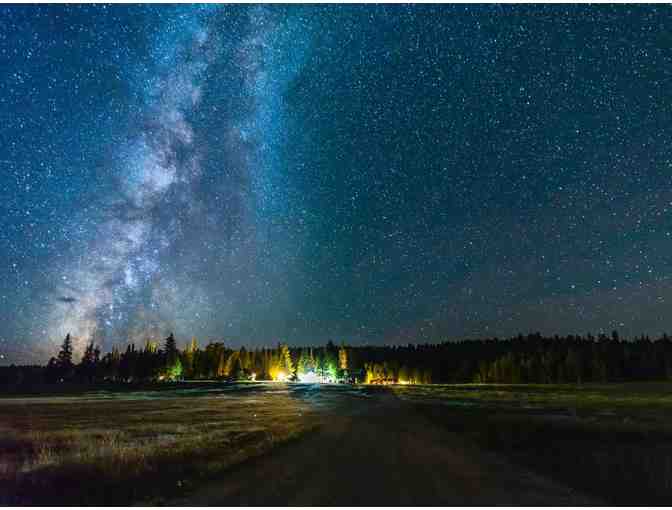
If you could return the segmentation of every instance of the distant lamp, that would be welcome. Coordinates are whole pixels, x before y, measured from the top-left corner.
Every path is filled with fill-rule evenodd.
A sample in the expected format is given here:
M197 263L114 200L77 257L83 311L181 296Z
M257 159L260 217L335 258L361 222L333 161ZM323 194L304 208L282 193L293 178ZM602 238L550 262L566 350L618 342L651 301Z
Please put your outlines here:
M313 384L321 382L319 377L313 371L309 371L299 376L299 381L302 383L308 383Z

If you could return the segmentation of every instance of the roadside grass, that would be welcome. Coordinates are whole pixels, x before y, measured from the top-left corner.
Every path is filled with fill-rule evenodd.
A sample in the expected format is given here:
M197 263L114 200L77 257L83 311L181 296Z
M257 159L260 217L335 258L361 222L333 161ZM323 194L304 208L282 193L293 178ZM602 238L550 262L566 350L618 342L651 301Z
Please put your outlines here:
M415 402L421 412L478 447L502 454L516 463L613 505L668 505L672 498L672 383L638 383L607 385L491 386L460 388L437 387L434 393L427 387L414 396L411 389L402 397Z
M140 502L155 504L190 490L195 483L216 475L232 465L267 451L277 444L298 437L318 425L319 419L301 402L288 396L275 394L248 399L242 398L201 397L148 400L79 401L75 398L52 403L23 401L0 401L0 505L128 505Z

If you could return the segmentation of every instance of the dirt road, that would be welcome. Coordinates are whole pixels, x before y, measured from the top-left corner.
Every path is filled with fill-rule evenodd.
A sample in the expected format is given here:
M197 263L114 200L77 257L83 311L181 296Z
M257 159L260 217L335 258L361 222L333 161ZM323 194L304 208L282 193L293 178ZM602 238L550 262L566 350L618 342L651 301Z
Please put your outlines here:
M418 413L410 405L390 396L382 396L366 406L366 410L345 415L335 414L317 431L299 441L280 447L264 457L250 461L230 471L221 478L193 491L192 495L170 503L176 505L333 506L364 505L369 506L424 505L580 505L600 503L509 463L500 457L465 444L461 438L438 427Z

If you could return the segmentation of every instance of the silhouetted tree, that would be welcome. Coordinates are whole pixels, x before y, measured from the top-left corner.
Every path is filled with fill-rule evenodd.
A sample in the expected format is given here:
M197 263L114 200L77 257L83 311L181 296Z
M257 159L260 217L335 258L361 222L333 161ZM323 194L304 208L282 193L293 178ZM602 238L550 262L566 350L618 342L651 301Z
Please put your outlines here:
M74 365L72 361L73 349L72 342L70 334L68 333L65 338L63 342L60 350L58 354L58 362L61 368L64 369L70 368Z
M72 339L68 332L63 342L60 350L57 356L56 364L57 370L55 378L62 381L71 379L74 375L74 365L72 361L73 351Z
M86 347L77 371L80 378L88 382L93 382L95 378L99 362L100 350L95 347L92 340Z
M172 332L165 340L165 349L166 362L168 366L169 366L175 363L178 357L178 351L175 338Z

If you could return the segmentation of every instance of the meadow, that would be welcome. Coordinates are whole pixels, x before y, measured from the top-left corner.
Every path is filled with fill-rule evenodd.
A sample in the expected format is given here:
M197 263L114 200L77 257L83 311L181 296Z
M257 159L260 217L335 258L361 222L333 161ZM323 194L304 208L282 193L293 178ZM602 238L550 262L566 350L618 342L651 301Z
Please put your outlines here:
M64 390L54 394L6 395L0 399L0 504L125 505L136 503L160 504L198 489L199 485L213 479L226 479L227 472L239 464L272 451L278 445L288 443L326 424L330 417L359 413L364 421L366 408L389 405L390 399L424 415L479 450L495 452L526 468L611 504L666 504L672 499L672 383L642 383L587 385L398 385L385 386L313 385L274 383L241 384L199 383L88 391Z
M96 392L79 395L56 395L41 397L17 397L0 399L0 504L125 505L140 501L155 504L189 488L194 482L217 474L232 465L270 450L273 446L299 436L318 424L316 417L307 404L281 391L250 392L241 387L233 397L229 392L211 394L208 390L180 390L160 389L138 392Z
M394 391L402 398L415 403L422 413L481 449L495 452L520 465L612 505L668 505L672 498L672 384L668 382L645 382L641 383L568 385L461 385L426 387L395 387Z

